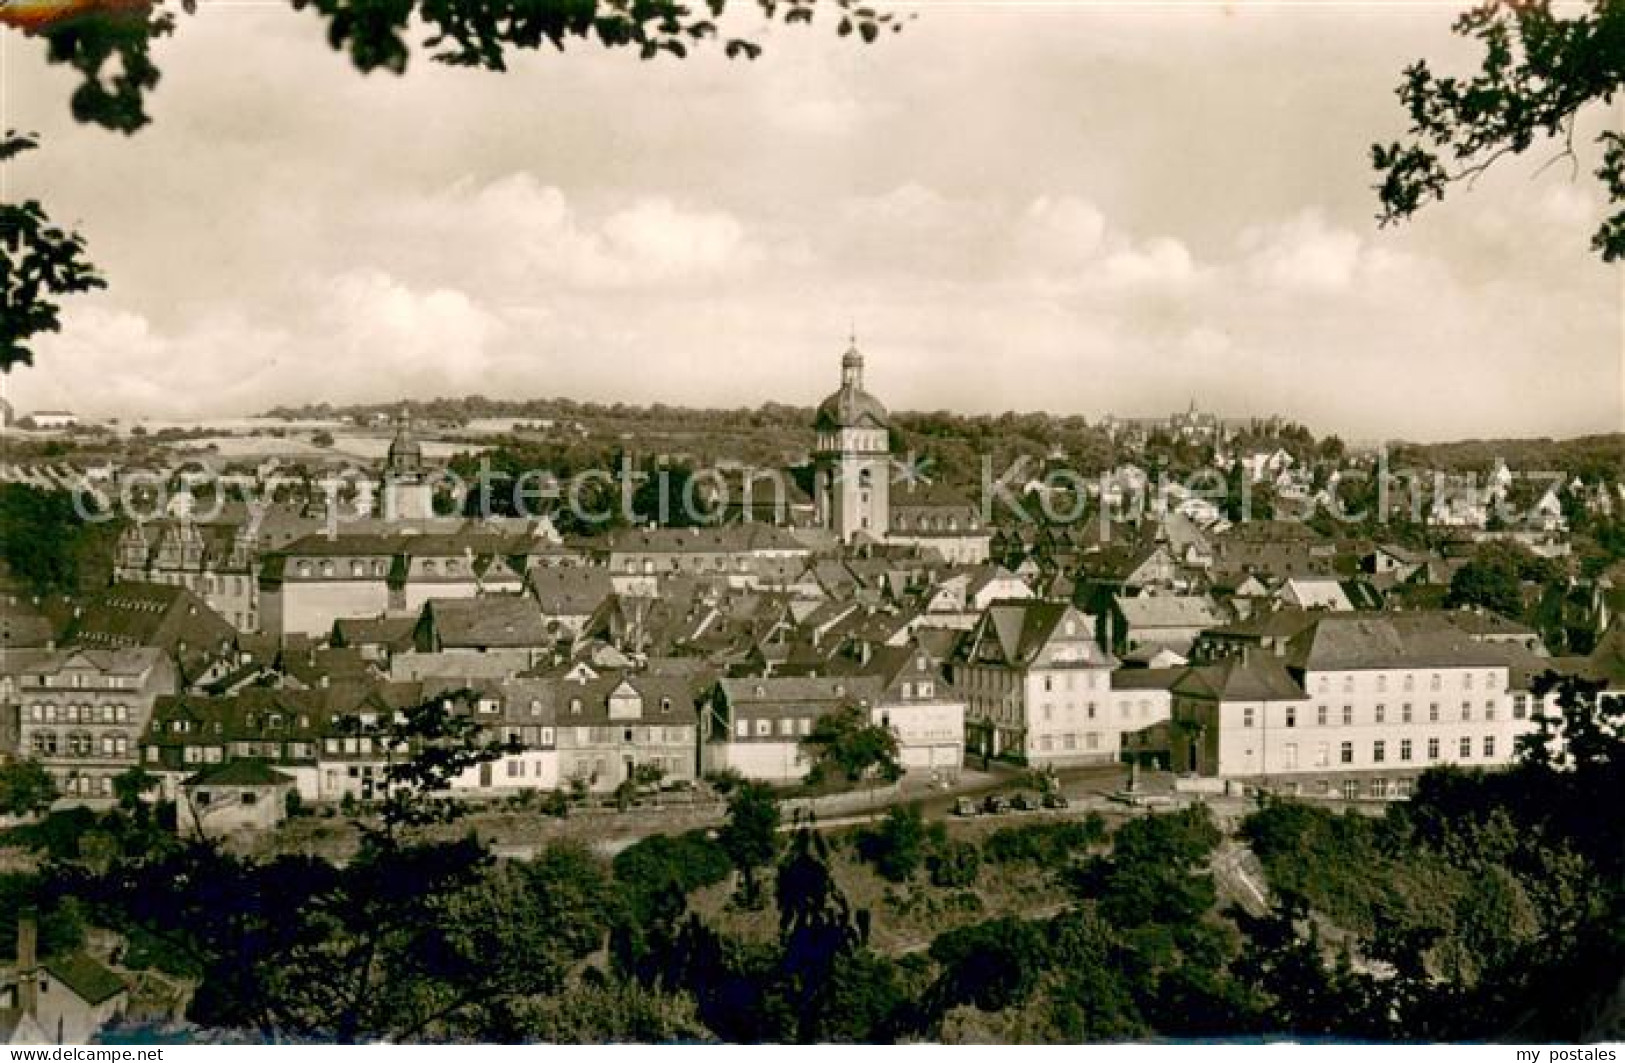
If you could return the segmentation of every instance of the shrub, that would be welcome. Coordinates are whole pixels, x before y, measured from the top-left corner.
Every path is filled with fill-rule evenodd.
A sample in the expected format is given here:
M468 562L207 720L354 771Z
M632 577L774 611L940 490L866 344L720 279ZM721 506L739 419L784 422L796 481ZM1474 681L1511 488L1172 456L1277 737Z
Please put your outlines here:
M965 888L973 886L978 879L981 863L981 851L972 843L960 840L947 840L927 857L927 864L930 880L933 885L946 888Z
M1033 823L1002 828L990 835L984 844L983 855L989 862L997 864L1028 863L1047 869L1061 868L1105 838L1105 821L1097 814L1092 813L1080 821L1071 819Z

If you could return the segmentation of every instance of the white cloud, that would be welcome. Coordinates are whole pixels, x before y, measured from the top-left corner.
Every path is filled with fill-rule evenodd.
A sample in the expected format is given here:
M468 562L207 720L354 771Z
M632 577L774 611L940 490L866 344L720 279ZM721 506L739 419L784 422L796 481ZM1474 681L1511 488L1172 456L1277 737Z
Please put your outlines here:
M1350 231L1330 226L1319 211L1308 210L1287 221L1249 228L1242 233L1239 244L1247 256L1246 268L1252 280L1269 289L1287 292L1335 292L1348 289L1355 280L1362 249L1361 237Z

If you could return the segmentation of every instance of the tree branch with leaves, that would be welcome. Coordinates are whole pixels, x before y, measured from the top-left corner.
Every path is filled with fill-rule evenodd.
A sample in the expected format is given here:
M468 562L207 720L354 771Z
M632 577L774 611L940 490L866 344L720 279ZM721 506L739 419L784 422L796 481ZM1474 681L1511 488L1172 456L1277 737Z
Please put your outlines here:
M1405 140L1371 146L1371 160L1382 179L1377 187L1383 225L1406 221L1427 204L1444 199L1452 185L1471 184L1502 160L1556 142L1556 152L1545 164L1567 159L1576 174L1580 164L1575 145L1576 125L1584 114L1609 106L1625 83L1625 1L1591 0L1584 11L1570 15L1559 14L1550 0L1491 0L1457 17L1452 32L1476 42L1482 49L1479 71L1468 77L1438 76L1424 59L1407 68L1397 92L1411 123ZM1607 129L1593 139L1600 154L1594 173L1617 209L1592 236L1591 246L1606 262L1625 258L1625 133Z

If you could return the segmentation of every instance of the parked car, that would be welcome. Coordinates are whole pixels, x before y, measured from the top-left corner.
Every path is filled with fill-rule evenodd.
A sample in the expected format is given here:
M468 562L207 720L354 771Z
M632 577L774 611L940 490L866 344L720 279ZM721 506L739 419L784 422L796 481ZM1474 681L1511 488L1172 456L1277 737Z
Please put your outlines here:
M983 802L983 811L989 814L1002 814L1010 811L1010 803L1003 795L989 795Z
M953 812L956 816L965 817L972 817L980 814L980 808L971 798L961 797L954 802Z
M1017 793L1011 800L1011 808L1017 811L1031 811L1036 810L1038 806L1032 798L1026 793Z
M1044 794L1042 800L1043 807L1047 809L1065 809L1069 807L1069 801L1065 795L1057 791L1053 791Z

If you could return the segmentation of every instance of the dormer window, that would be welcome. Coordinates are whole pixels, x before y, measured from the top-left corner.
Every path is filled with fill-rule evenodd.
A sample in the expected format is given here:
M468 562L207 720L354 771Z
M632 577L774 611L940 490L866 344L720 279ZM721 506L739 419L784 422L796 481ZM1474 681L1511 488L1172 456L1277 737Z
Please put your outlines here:
M579 715L582 710L582 703L580 698L572 698L569 705L569 710L572 715Z
M670 697L663 697L661 700L661 712L664 714L670 714L672 707L672 703Z

